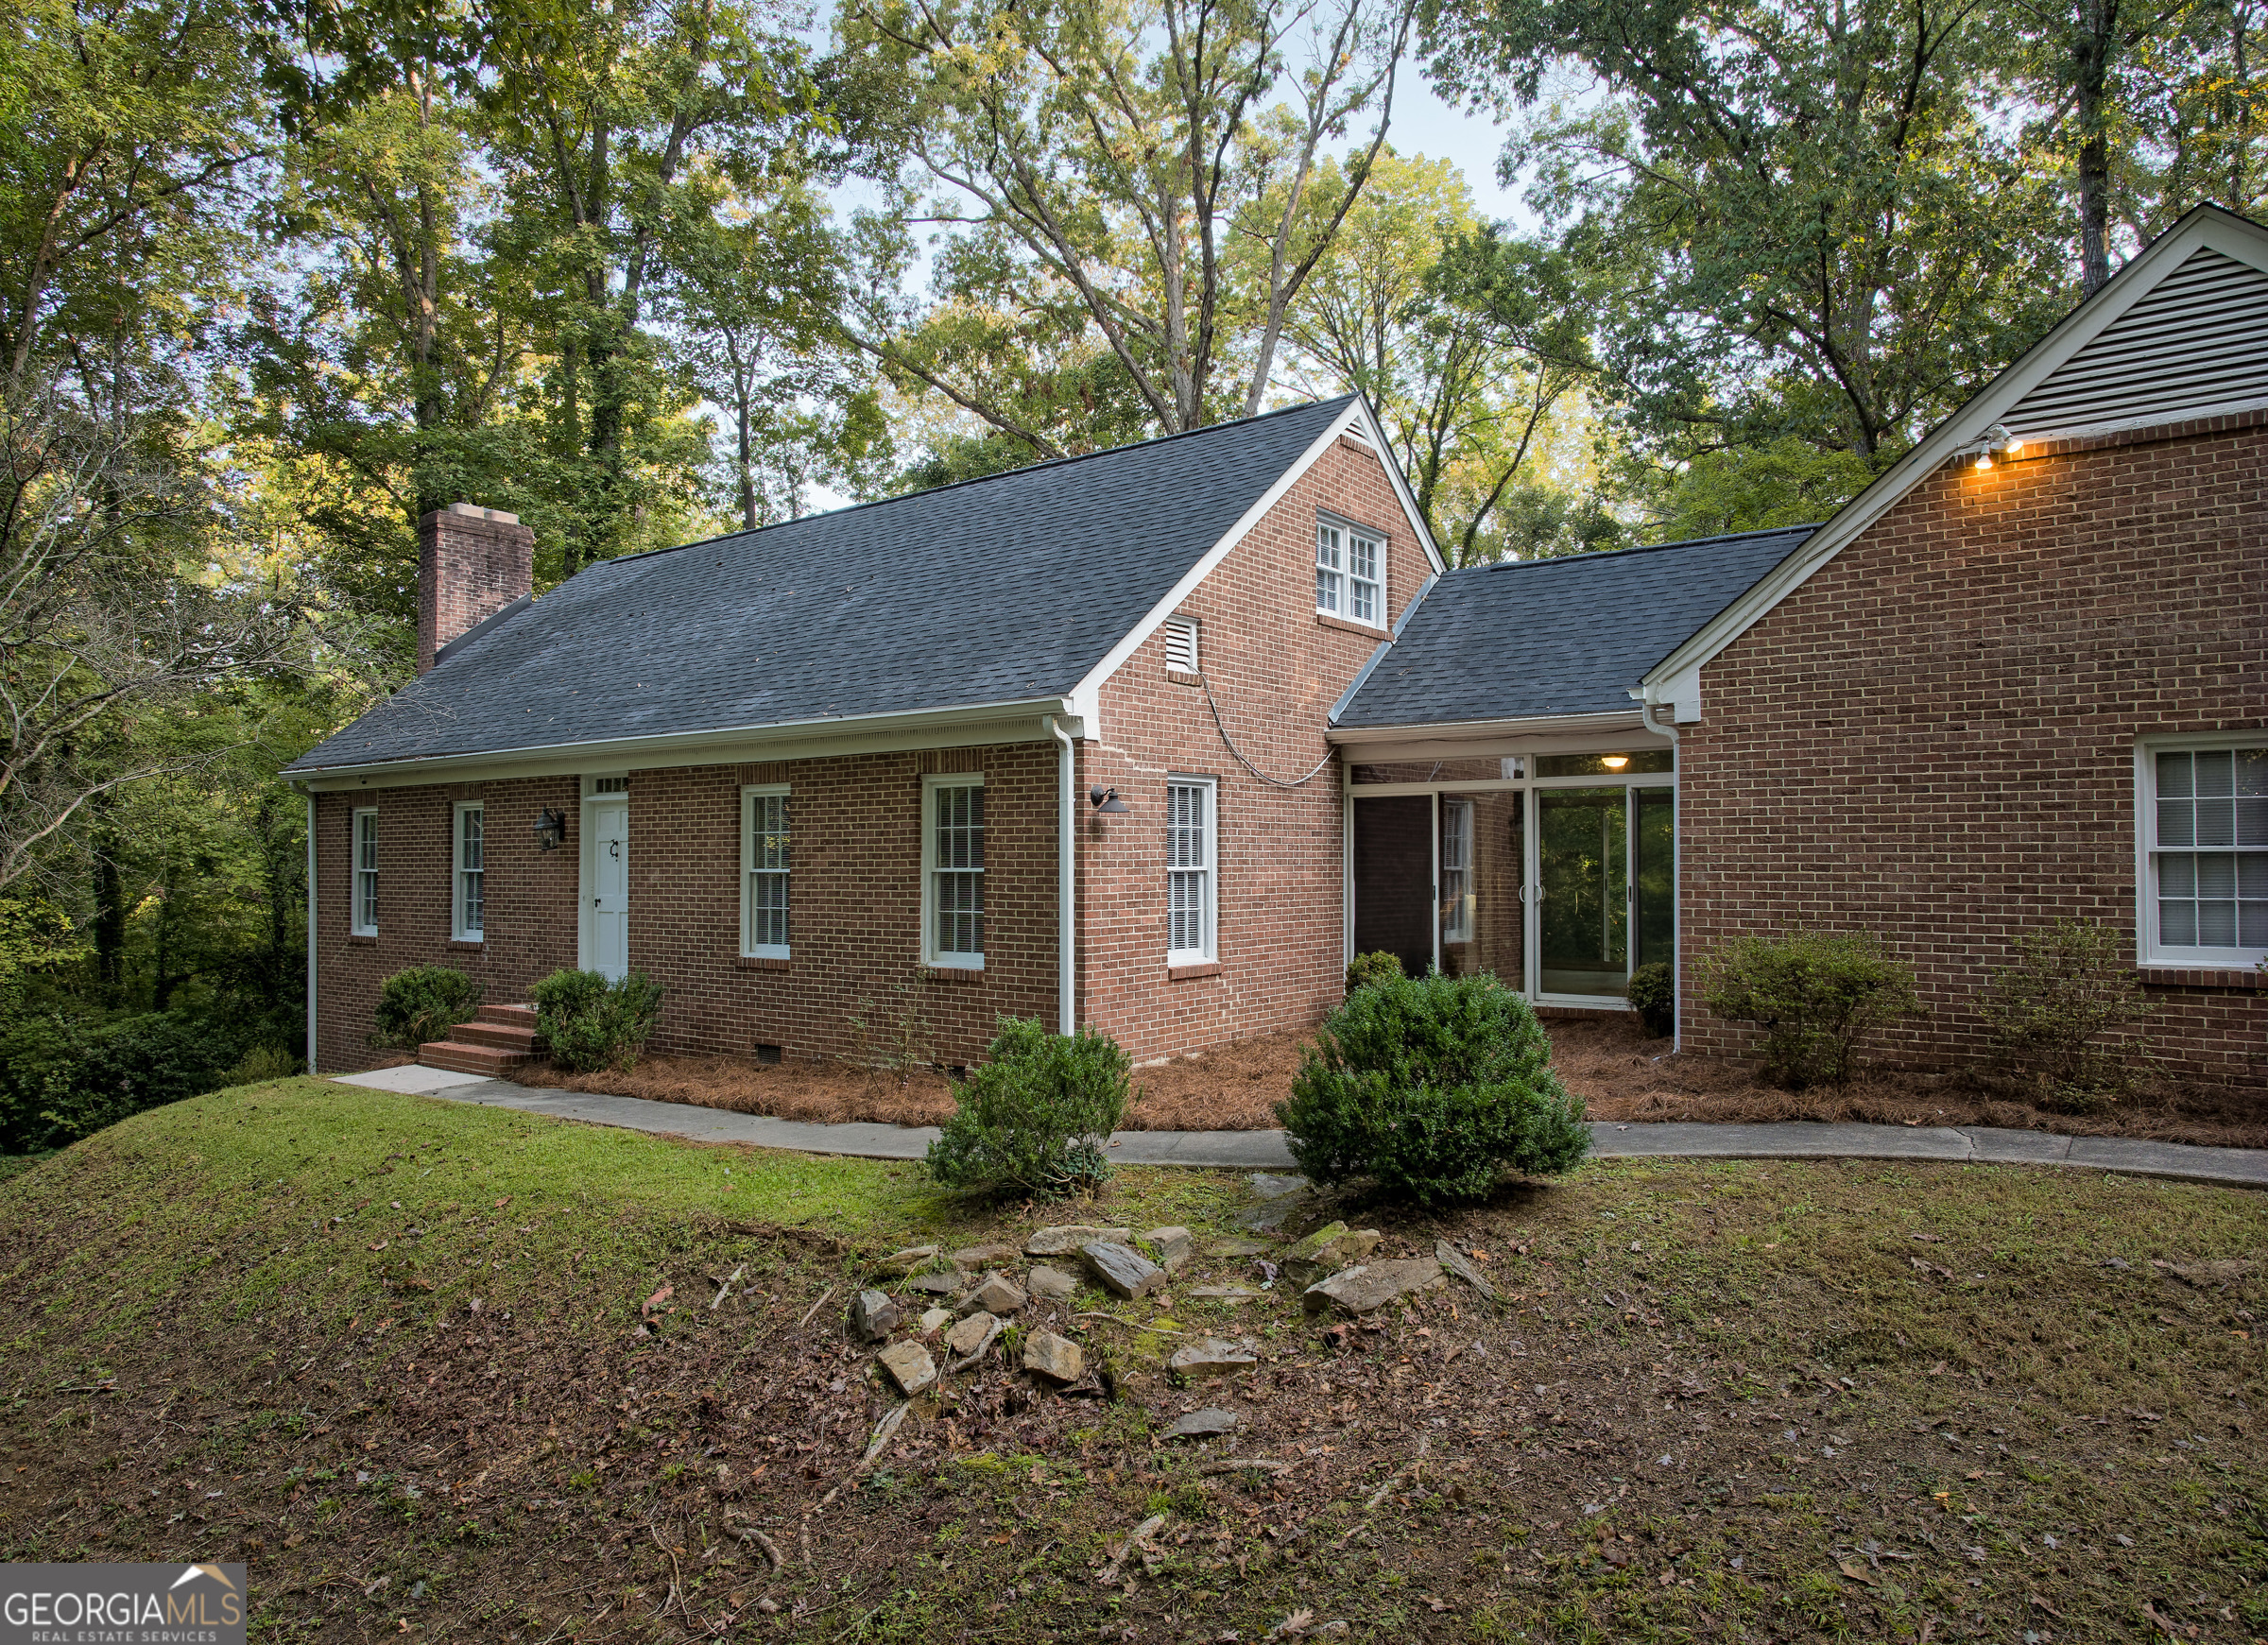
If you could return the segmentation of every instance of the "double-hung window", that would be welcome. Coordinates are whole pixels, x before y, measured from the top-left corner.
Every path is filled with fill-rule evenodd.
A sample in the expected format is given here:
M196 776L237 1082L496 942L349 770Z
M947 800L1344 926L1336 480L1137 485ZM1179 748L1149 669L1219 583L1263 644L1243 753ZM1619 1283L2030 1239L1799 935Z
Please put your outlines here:
M1384 547L1378 536L1325 519L1317 523L1315 568L1317 612L1383 627L1383 576Z
M754 958L783 959L789 958L790 855L788 787L782 786L749 786L742 790L743 955Z
M924 958L932 966L976 969L984 965L984 786L982 775L954 774L926 778L924 784L923 852Z
M1441 801L1439 883L1441 902L1441 940L1448 944L1472 941L1474 894L1472 878L1473 802L1467 800Z
M374 808L353 810L351 833L352 856L351 932L355 935L375 936L378 931L378 811Z
M2143 785L2143 958L2146 963L2244 968L2268 958L2268 745L2144 747L2140 763Z
M1169 780L1166 792L1168 965L1208 964L1216 958L1216 784L1211 779L1176 778Z
M454 807L453 918L452 936L458 941L479 942L483 939L485 917L484 808L480 802L460 802Z

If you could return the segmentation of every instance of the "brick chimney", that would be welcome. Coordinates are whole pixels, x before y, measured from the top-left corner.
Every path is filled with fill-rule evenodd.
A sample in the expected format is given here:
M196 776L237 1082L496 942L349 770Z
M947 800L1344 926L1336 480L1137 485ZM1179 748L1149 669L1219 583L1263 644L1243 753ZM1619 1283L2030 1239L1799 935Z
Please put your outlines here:
M433 668L439 650L532 590L532 529L521 523L515 514L460 503L424 516L420 524L420 584L418 673L421 676Z

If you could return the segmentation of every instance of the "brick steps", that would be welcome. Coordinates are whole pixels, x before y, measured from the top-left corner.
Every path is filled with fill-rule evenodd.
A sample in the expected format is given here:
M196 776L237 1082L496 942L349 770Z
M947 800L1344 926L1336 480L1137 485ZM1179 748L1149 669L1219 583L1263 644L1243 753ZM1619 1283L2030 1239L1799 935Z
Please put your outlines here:
M417 1058L421 1066L489 1077L508 1077L512 1071L538 1060L536 1015L531 1005L521 1004L484 1005L474 1020L452 1030L450 1038L421 1045Z

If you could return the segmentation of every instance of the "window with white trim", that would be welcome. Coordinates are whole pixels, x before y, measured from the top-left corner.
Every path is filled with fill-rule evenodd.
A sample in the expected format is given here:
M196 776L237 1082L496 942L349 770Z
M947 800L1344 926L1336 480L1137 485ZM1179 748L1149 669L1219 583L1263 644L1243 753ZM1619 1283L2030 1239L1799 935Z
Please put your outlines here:
M454 940L476 942L483 940L485 915L484 808L480 802L459 802L455 808L452 917L452 934Z
M2145 747L2141 763L2145 875L2142 915L2144 962L2242 968L2268 959L2268 745Z
M1377 625L1382 624L1383 545L1376 539L1352 531L1349 535L1349 616L1355 621Z
M1473 912L1472 850L1474 805L1470 800L1442 800L1439 877L1442 915L1441 940L1446 943L1461 943L1472 941Z
M924 784L923 910L925 962L936 967L982 968L984 961L984 786L982 775L954 774L927 778Z
M742 806L743 953L746 957L782 959L789 958L790 842L789 830L789 788L784 785L748 786L742 789Z
M1317 528L1315 588L1315 602L1318 612L1335 615L1341 614L1344 591L1345 532L1331 522L1319 522Z
M1315 563L1316 608L1319 613L1343 617L1376 626L1383 626L1384 544L1379 536L1329 520L1318 521Z
M1199 623L1194 617L1174 616L1166 619L1162 626L1166 665L1171 670L1193 674L1199 672Z
M1211 779L1177 778L1169 780L1166 792L1168 965L1208 964L1216 958L1216 783Z
M375 936L378 929L378 811L374 808L353 810L351 833L352 852L351 931L355 935Z

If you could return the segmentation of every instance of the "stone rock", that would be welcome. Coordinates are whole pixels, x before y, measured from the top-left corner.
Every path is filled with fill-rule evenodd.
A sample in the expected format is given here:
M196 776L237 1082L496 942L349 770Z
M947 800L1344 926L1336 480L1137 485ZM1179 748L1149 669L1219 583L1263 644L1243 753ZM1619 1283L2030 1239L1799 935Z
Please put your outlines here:
M1240 1418L1236 1413L1219 1408L1207 1408L1179 1416L1165 1431L1168 1438L1200 1438L1228 1433L1239 1427Z
M1077 1381L1084 1373L1083 1351L1079 1345L1056 1333L1040 1330L1030 1333L1024 1340L1022 1361L1025 1369L1058 1383Z
M1037 1229L1025 1240L1023 1253L1033 1256L1065 1256L1076 1253L1084 1246L1094 1242L1124 1243L1131 1238L1129 1229L1074 1225Z
M1309 1179L1299 1174L1280 1174L1256 1172L1249 1174L1247 1180L1255 1195L1263 1199L1277 1199L1299 1192L1312 1187Z
M993 1243L969 1247L952 1252L949 1259L955 1266L971 1271L988 1270L1012 1261L1020 1255L1019 1247L1011 1243Z
M937 1376L935 1362L926 1348L917 1342L905 1341L898 1343L884 1350L878 1357L879 1363L903 1395L909 1398L935 1383Z
M956 1297L967 1290L969 1281L965 1274L957 1270L916 1274L907 1282L906 1289L927 1294Z
M1083 1259L1104 1287L1123 1298L1133 1299L1163 1288L1168 1280L1166 1273L1128 1244L1119 1242L1096 1241L1080 1247Z
M902 1305L882 1292L865 1289L859 1293L849 1310L849 1323L853 1335L861 1342L878 1342L887 1338L902 1320L904 1313Z
M998 1323L991 1313L980 1311L967 1314L946 1333L945 1345L955 1358L964 1358L974 1353L982 1346Z
M1271 1248L1266 1242L1238 1238L1225 1238L1211 1242L1207 1247L1208 1253L1215 1258L1241 1259L1263 1255Z
M1275 1232L1301 1208L1302 1200L1297 1195L1287 1195L1239 1213L1236 1220L1240 1226L1254 1232Z
M1250 1288L1235 1285L1192 1287L1187 1294L1191 1297L1236 1304L1257 1299L1263 1294Z
M1431 1257L1361 1264L1347 1268L1305 1288L1302 1301L1308 1312L1319 1312L1333 1309L1356 1316L1366 1314L1404 1294L1444 1283L1441 1264Z
M925 1270L942 1256L942 1247L934 1243L902 1249L876 1262L877 1272L901 1277L909 1276Z
M1236 1345L1217 1339L1206 1339L1184 1346L1172 1355L1168 1362L1169 1370L1193 1381L1232 1375L1255 1367L1259 1362L1255 1354Z
M1435 1258L1445 1271L1470 1286L1485 1296L1493 1300L1497 1294L1493 1287L1467 1256L1444 1240L1436 1240Z
M1150 1247L1155 1255L1155 1260L1170 1275L1177 1274L1188 1262L1195 1252L1194 1239L1188 1228L1177 1225L1152 1229L1142 1236L1143 1243Z
M1034 1296L1052 1301L1070 1300L1075 1294L1079 1283L1075 1276L1042 1263L1034 1267L1027 1277L1028 1291Z
M922 1313L917 1322L918 1328L924 1334L935 1331L951 1323L953 1316L949 1310L933 1306Z
M965 1315L979 1311L1004 1316L1011 1315L1022 1310L1028 1299L1023 1290L1013 1281L999 1274L990 1274L959 1304L959 1311Z
M1286 1274L1294 1282L1305 1285L1367 1257L1382 1238L1378 1230L1349 1230L1344 1223L1333 1221L1298 1241L1285 1256L1283 1264Z

